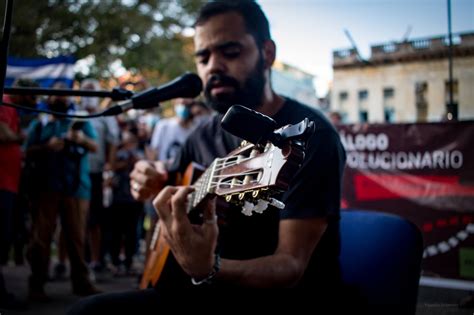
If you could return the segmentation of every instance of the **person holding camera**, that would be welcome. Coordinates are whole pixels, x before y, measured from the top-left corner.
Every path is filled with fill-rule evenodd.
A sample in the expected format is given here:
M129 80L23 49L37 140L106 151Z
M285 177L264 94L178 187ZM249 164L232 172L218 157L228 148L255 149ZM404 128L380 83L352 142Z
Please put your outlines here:
M86 121L74 121L53 115L43 119L39 118L32 121L26 143L26 154L33 162L30 179L34 184L36 196L32 212L32 223L31 239L27 256L29 260L32 272L29 281L29 295L31 299L39 301L49 300L44 291L44 285L48 277L48 272L51 243L56 226L57 216L60 215L61 222L71 267L71 276L73 293L83 296L99 292L90 282L87 268L84 258L85 226L91 191L91 184L89 174L88 152L93 152L97 151L96 134L90 123ZM61 96L51 96L47 103L50 110L57 112L67 113L69 105L68 98Z

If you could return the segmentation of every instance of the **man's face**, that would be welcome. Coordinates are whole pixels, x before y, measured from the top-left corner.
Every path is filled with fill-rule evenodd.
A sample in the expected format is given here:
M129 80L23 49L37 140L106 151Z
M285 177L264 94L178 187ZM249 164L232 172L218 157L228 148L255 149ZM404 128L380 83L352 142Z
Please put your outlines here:
M210 105L219 112L225 113L230 106L238 104L253 108L260 107L265 83L263 55L258 48L252 35L246 32L243 18L238 13L226 13L213 16L203 24L196 27L195 43L196 51L195 55L198 73L205 84L205 96Z

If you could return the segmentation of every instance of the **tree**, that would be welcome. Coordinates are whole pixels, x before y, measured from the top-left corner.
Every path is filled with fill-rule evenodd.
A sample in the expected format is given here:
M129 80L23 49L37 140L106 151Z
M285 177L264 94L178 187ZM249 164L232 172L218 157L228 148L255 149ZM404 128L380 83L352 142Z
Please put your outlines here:
M9 55L20 57L52 57L60 55L73 55L78 59L94 55L95 63L91 70L95 75L110 76L110 65L120 59L126 68L157 73L161 82L178 75L187 70L193 69L192 54L192 39L182 35L191 25L198 10L204 1L199 0L53 0L16 0L14 4L14 12ZM4 15L4 6L1 7L0 15Z

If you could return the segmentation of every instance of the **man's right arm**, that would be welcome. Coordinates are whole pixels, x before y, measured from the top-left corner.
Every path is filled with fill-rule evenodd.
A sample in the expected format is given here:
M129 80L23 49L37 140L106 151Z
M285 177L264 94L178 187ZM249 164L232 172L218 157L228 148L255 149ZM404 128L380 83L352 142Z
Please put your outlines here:
M163 189L169 178L168 173L163 162L157 161L141 160L134 164L134 168L130 175L130 184L132 196L137 200L142 201L154 197Z

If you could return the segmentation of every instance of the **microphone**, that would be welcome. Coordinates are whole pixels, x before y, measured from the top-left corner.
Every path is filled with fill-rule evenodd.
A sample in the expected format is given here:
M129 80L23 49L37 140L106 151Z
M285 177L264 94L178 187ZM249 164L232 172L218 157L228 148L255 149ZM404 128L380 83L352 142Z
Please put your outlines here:
M275 136L274 132L277 127L277 123L270 117L248 108L241 105L232 105L222 119L221 124L224 130L225 130L236 136L241 138L254 144L260 144L269 140L273 140Z
M158 106L160 102L182 97L187 98L193 98L199 95L203 88L202 82L198 75L189 72L157 88L151 88L136 94L130 99L120 102L116 105L104 111L103 116L108 116L120 114L130 109L146 109Z
M305 118L300 122L295 124L290 124L277 129L277 122L270 117L263 114L240 105L232 105L221 120L221 124L223 129L238 137L257 145L263 145L269 141L278 147L283 148L288 141L303 146L316 130L315 122Z

